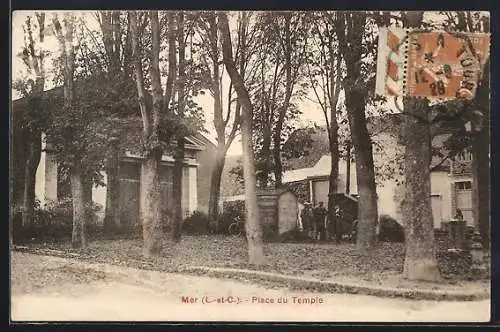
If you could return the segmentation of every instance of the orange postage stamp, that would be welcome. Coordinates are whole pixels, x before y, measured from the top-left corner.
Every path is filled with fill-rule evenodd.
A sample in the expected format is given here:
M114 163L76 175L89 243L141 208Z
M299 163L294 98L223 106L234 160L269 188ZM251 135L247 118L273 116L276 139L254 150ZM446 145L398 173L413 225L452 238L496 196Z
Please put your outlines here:
M489 55L489 34L483 33L420 32L414 31L409 33L408 59L406 81L406 95L416 97L426 97L430 99L444 99L463 98L470 99L474 97L482 67Z

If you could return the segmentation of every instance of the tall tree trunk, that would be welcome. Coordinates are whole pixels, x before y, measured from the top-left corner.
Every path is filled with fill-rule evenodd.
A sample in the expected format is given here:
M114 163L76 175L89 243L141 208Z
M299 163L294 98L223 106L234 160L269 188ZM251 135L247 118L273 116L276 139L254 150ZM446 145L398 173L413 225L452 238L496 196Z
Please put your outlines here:
M143 229L143 237L144 241L143 254L146 256L158 255L161 250L161 236L162 230L161 217L161 189L159 171L161 156L161 151L152 151L143 162L141 171L140 214L140 218Z
M93 207L92 191L93 185L93 181L90 175L91 174L84 174L82 178L83 194L83 198L85 209L85 221L86 225L89 225L89 223L94 222L93 218L94 214L92 209Z
M225 164L225 159L227 150L227 146L222 146L218 145L214 165L211 172L210 185L209 210L208 212L209 218L212 222L215 222L215 227L218 232L219 229L219 224L218 217L219 211L220 189L222 174Z
M251 101L243 80L234 63L232 53L231 39L228 20L226 14L221 11L218 15L223 44L223 61L226 67L228 73L233 83L242 107L242 118L241 127L243 158L243 174L245 186L246 225L246 233L248 248L249 263L257 265L263 264L265 259L262 236L262 226L260 222L260 215L256 192L256 184L254 158L252 139L252 125L253 109Z
M489 251L491 243L490 231L491 229L490 203L490 159L489 155L490 149L490 115L491 111L490 106L490 70L489 61L485 65L483 71L483 76L476 92L476 102L480 112L483 114L482 124L480 130L474 134L472 152L473 150L472 166L473 172L473 198L475 195L474 214L477 229L480 233L484 250Z
M281 147L281 138L277 138L281 136L281 130L278 131L280 132L276 131L276 135L274 141L274 147L273 152L274 164L275 184L275 188L278 189L282 187L283 166L281 156L282 158Z
M481 236L481 243L485 251L488 251L490 247L490 217L489 208L490 198L489 193L490 189L489 170L489 159L488 155L489 151L488 147L490 143L488 133L484 132L489 129L485 128L482 130L473 134L473 140L472 147L473 151L472 164L473 179L472 183L473 213L476 228L479 232Z
M346 144L346 188L345 193L348 195L350 195L350 191L351 173L351 151L352 149L350 140L348 140Z
M70 174L71 188L73 211L72 247L73 249L84 248L86 245L86 240L85 223L86 219L85 196L83 173L81 162L77 160L71 168Z
M261 167L258 178L259 178L258 185L262 188L266 188L269 182L269 177L271 170L271 143L272 137L271 122L263 122L262 134L263 136L261 154Z
M119 205L120 199L120 178L119 174L120 170L119 166L120 164L119 156L120 152L118 145L116 141L112 141L110 154L106 161L106 173L107 177L106 190L106 204L104 222L104 230L107 232L120 227L120 209Z
M183 186L184 154L184 135L183 137L184 128L181 128L181 134L177 136L177 145L175 155L175 159L173 175L174 208L174 215L171 233L174 242L180 241L181 237L181 228L184 214L182 209L183 197ZM178 117L182 119L184 117L185 97L186 74L185 71L186 62L185 55L185 49L186 45L184 39L184 15L181 11L178 16L177 27L179 50L178 73L178 85L177 89L178 103Z
M404 273L405 277L411 280L421 280L434 281L439 280L440 275L435 254L435 246L433 226L433 218L431 206L430 167L431 159L431 136L429 124L418 119L428 118L428 106L426 101L413 98L405 98L404 103L405 113L409 113L404 119L404 125L403 130L405 151L404 155L405 179L405 194L402 206L403 219L405 223L405 240L406 248L405 252Z
M26 163L24 170L23 203L22 225L29 225L33 220L35 200L35 189L36 173L41 157L41 116L42 96L45 85L44 51L40 50L36 55L35 42L33 35L32 24L27 24L26 29L27 36L24 38L29 42L25 50L28 54L29 60L25 59L25 63L30 63L29 69L36 74L35 84L29 107L26 111L30 116L31 120L28 120L28 129ZM38 24L38 36L42 48L45 37L45 13L35 13Z
M103 37L104 48L109 61L108 72L109 76L113 79L117 79L121 78L128 79L128 64L127 55L130 45L130 36L127 35L126 45L123 51L124 53L123 68L121 65L120 56L122 40L122 31L120 25L120 12L116 11L110 12L106 11L102 11L98 14L101 17L100 24ZM119 147L119 138L117 132L112 135L110 142L110 153L106 161L106 173L107 177L106 192L106 204L104 222L104 229L107 233L120 226L120 217L119 204L120 200L119 157L120 152ZM113 109L112 112L119 115L121 109Z
M73 221L72 244L73 248L81 248L86 246L85 227L86 213L85 204L84 175L85 171L81 161L84 151L78 151L72 162L70 170L70 176L72 197L73 209ZM69 110L74 107L74 60L75 56L73 42L74 27L76 19L74 15L67 13L64 20L65 33L62 32L61 25L57 16L53 17L53 23L58 40L63 52L62 52L64 63L64 107Z
M357 246L360 251L368 252L374 247L378 213L374 166L371 141L367 130L366 123L364 99L364 93L358 90L350 90L346 95L346 106L348 110L349 124L355 152L358 195L359 199L358 215Z
M162 228L160 170L160 163L163 149L158 135L161 117L161 113L164 108L164 103L168 105L169 100L164 100L161 84L159 64L160 42L160 28L158 12L154 11L149 12L151 27L151 37L152 43L149 69L150 71L152 94L152 106L148 108L141 57L140 56L137 14L134 10L128 13L130 26L132 53L132 59L134 63L134 71L139 103L143 125L142 132L142 141L147 148L142 165L141 174L140 201L140 218L143 229L143 237L144 241L143 250L144 256L158 255L162 249L160 240Z
M345 94L345 100L348 116L350 130L355 154L358 192L359 198L358 214L357 247L361 252L369 252L375 244L378 213L374 166L371 140L367 128L365 109L365 102L367 93L360 84L359 79L361 75L362 45L366 17L364 13L348 13L339 16L337 30L342 53L346 63ZM347 46L347 40L353 45L358 45L353 48Z
M489 131L490 121L490 69L488 60L483 69L483 74L477 88L475 100L476 105L483 116L482 120L483 124L479 130L473 129L472 152L472 176L473 174L472 189L473 215L476 229L478 230L481 236L481 242L485 251L489 250L491 244L490 233L490 180L489 176L490 164L489 152L490 142L490 135ZM459 11L457 14L458 20L456 28L461 31L477 32L474 28L472 22L471 17L469 12ZM478 119L474 119L472 128L476 127ZM485 32L489 32L489 26L485 26Z
M182 184L183 180L184 160L184 142L182 138L178 138L175 156L175 160L173 173L174 213L171 232L172 239L176 242L180 241L181 235L181 228L183 217L183 211L182 207L183 199L183 191Z
M325 108L324 112L329 128L327 128L328 131L329 147L331 159L329 182L328 211L329 228L333 233L337 242L341 240L341 220L338 220L335 209L335 195L338 191L339 163L339 152L337 112L337 106L340 93L341 83L341 60L337 55L332 45L332 36L329 39L329 44L328 53L330 65L329 73L327 83L331 87L327 90L329 93L328 97L329 103L330 117L330 121L328 122L327 112Z
M239 123L239 116L241 108L237 102L230 134L226 138L226 128L230 118L232 102L232 82L229 86L226 117L224 120L222 102L222 81L220 73L220 60L219 41L216 13L207 13L208 27L206 31L209 37L209 45L210 55L212 62L212 90L214 102L214 116L213 121L217 136L217 151L214 165L211 172L209 206L208 216L211 223L218 232L219 228L219 206L221 179L225 163L225 159L228 149L235 137ZM241 48L241 56L244 57L245 49ZM240 64L241 69L245 67L243 59Z
M292 12L284 12L284 17L285 23L284 27L285 31L285 45L284 49L285 59L285 96L284 105L280 108L279 113L278 121L276 124L274 139L274 163L275 185L276 189L282 187L282 177L283 169L281 157L281 140L282 131L286 115L290 104L290 100L293 92L292 67L292 51L291 30L290 28Z
M440 274L437 261L433 225L433 217L431 203L430 169L431 161L431 136L429 120L429 108L426 100L422 100L417 98L405 97L403 101L405 115L403 126L403 138L405 150L404 155L405 191L404 201L402 205L402 213L405 224L405 250L404 273L405 277L411 280L419 280L436 281L440 279ZM404 27L417 28L422 24L423 12L407 12L404 16Z
M242 100L243 116L241 127L243 158L243 174L245 186L246 220L246 232L248 247L249 264L263 264L265 258L263 248L263 238L262 226L260 222L260 216L256 193L256 183L254 161L254 155L252 143L251 126L251 116L247 113L251 113L251 105L248 99L248 103Z
M286 89L290 91L290 93L287 92L285 99L285 105L280 111L274 134L273 150L274 166L275 184L275 188L280 188L282 185L282 176L283 171L281 147L282 139L282 131L285 119L286 114L291 96L291 86L291 82L286 84L288 85ZM289 75L289 71L287 68L287 82L290 80Z
M335 118L331 118L331 122L329 130L329 141L331 160L331 166L329 178L328 210L328 218L330 225L329 230L334 233L329 235L334 235L336 240L339 241L341 237L340 230L340 220L337 220L335 209L335 200L334 196L338 190L339 161L338 137L337 124L336 116ZM336 109L330 113L333 115L336 111Z
M41 157L41 131L36 129L30 131L30 133L27 144L27 148L26 165L24 169L23 203L22 224L24 226L29 225L33 220L35 200L35 191L36 173Z

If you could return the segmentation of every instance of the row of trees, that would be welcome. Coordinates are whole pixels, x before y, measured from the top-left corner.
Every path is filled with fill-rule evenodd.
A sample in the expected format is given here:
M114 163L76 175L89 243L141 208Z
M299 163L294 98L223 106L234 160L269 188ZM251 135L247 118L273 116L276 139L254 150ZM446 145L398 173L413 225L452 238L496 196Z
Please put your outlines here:
M337 192L338 163L344 151L350 159L350 141L354 149L359 197L359 233L357 245L360 251L369 252L375 244L375 231L378 215L372 143L367 126L368 109L376 108L381 97L373 95L374 88L378 26L398 25L408 27L460 28L484 31L488 25L483 16L461 13L442 13L444 23L423 21L423 13L355 12L237 12L131 12L97 12L98 31L92 31L85 20L78 20L71 14L65 14L61 23L55 15L50 25L62 49L56 68L60 68L64 89L63 105L49 124L29 120L30 154L26 172L23 221L31 219L34 196L34 174L39 158L40 132L45 130L71 178L74 215L73 246L84 246L85 205L90 200L88 186L99 181L99 170L106 169L108 175L105 225L118 225L119 157L125 147L139 147L145 159L142 165L140 215L144 238L144 255L152 255L160 253L161 203L159 165L163 152L170 152L175 156L174 191L180 194L184 153L184 137L202 128L202 111L195 101L198 94L209 91L213 99L213 120L217 141L216 161L212 171L209 216L216 223L222 171L227 151L237 134L241 132L247 216L246 220L249 262L257 265L265 260L256 194L256 186L282 185L283 144L294 129L293 122L301 115L297 103L311 95L323 111L327 125L331 157L330 193ZM430 204L430 124L444 119L431 119L429 101L405 98L403 126L405 187L404 216L407 232L405 273L412 279L437 279L438 273L435 257ZM44 51L36 51L29 18L25 23L27 40L22 56L27 66L38 78L32 88L24 90L36 104L28 111L32 118L41 118L41 94L44 89ZM180 238L181 196L176 196L172 233L175 242ZM483 234L487 233L489 214L485 206L477 207L477 219ZM487 90L484 83L478 93L477 103L483 114L489 114ZM489 159L478 148L475 157L476 168L489 166ZM46 31L44 14L36 14L41 43ZM487 142L490 134L484 129L475 136L474 146ZM487 179L476 180L477 192L486 197ZM455 102L443 107L449 116L457 107ZM341 131L342 124L347 124L348 134ZM138 135L130 137L131 128L135 128ZM75 83L83 87L75 94ZM328 204L332 213L334 202L330 199ZM82 84L92 79L100 83ZM416 121L425 117L429 122Z

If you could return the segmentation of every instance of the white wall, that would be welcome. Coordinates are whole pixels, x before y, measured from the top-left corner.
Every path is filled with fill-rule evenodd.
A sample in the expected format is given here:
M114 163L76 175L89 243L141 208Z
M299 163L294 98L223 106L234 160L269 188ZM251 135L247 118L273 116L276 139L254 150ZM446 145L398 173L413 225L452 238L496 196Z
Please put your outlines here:
M341 159L339 161L339 173L338 192L346 193L346 181L347 167L347 163L345 160ZM351 195L355 195L358 193L357 186L356 166L354 162L351 162L350 169L350 190L349 190Z
M452 217L451 196L451 179L447 172L431 172L431 195L441 195L441 211L442 221L449 221ZM441 225L441 221L434 220L434 228L439 228Z
M57 201L57 161L55 155L51 153L45 153L45 171L44 194L44 201Z
M313 190L314 196L313 203L316 204L322 201L326 205L328 201L329 185L329 179L323 180L314 180L310 181L310 190ZM347 164L345 160L341 159L339 162L339 174L337 190L338 193L346 193L346 184ZM352 195L358 195L357 185L356 168L354 161L353 163L352 161L350 171L350 187L349 193Z
M41 204L45 203L45 174L46 164L45 166L46 160L46 152L41 152L41 156L39 164L36 172L35 187L35 194L36 198L40 200L43 203Z
M189 208L190 214L198 209L198 197L197 188L198 190L197 183L197 168L195 167L189 167L188 175L189 187Z
M312 203L316 206L319 202L323 202L324 206L327 206L328 202L329 184L328 178L327 180L313 181L314 198Z
M400 217L398 214L397 204L399 203L395 199L395 192L397 185L394 180L388 180L390 181L385 181L377 185L378 205L378 211L379 215L388 215L394 218L400 222Z

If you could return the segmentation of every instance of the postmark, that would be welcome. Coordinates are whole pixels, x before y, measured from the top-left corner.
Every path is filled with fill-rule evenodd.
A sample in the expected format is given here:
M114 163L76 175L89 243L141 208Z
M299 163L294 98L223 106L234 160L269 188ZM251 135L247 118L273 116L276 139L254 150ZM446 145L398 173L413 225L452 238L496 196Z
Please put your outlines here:
M431 99L445 99L463 98L470 99L474 97L482 67L489 54L489 35L484 33L425 32L411 31L408 36L409 47L408 45L406 80L406 95L416 97L425 97Z
M382 27L379 31L378 55L377 59L376 94L392 97L408 96L415 97L423 97L436 100L446 100L458 98L472 99L475 95L478 82L485 63L489 55L489 33L473 33L430 31L405 30L398 28L391 28Z

